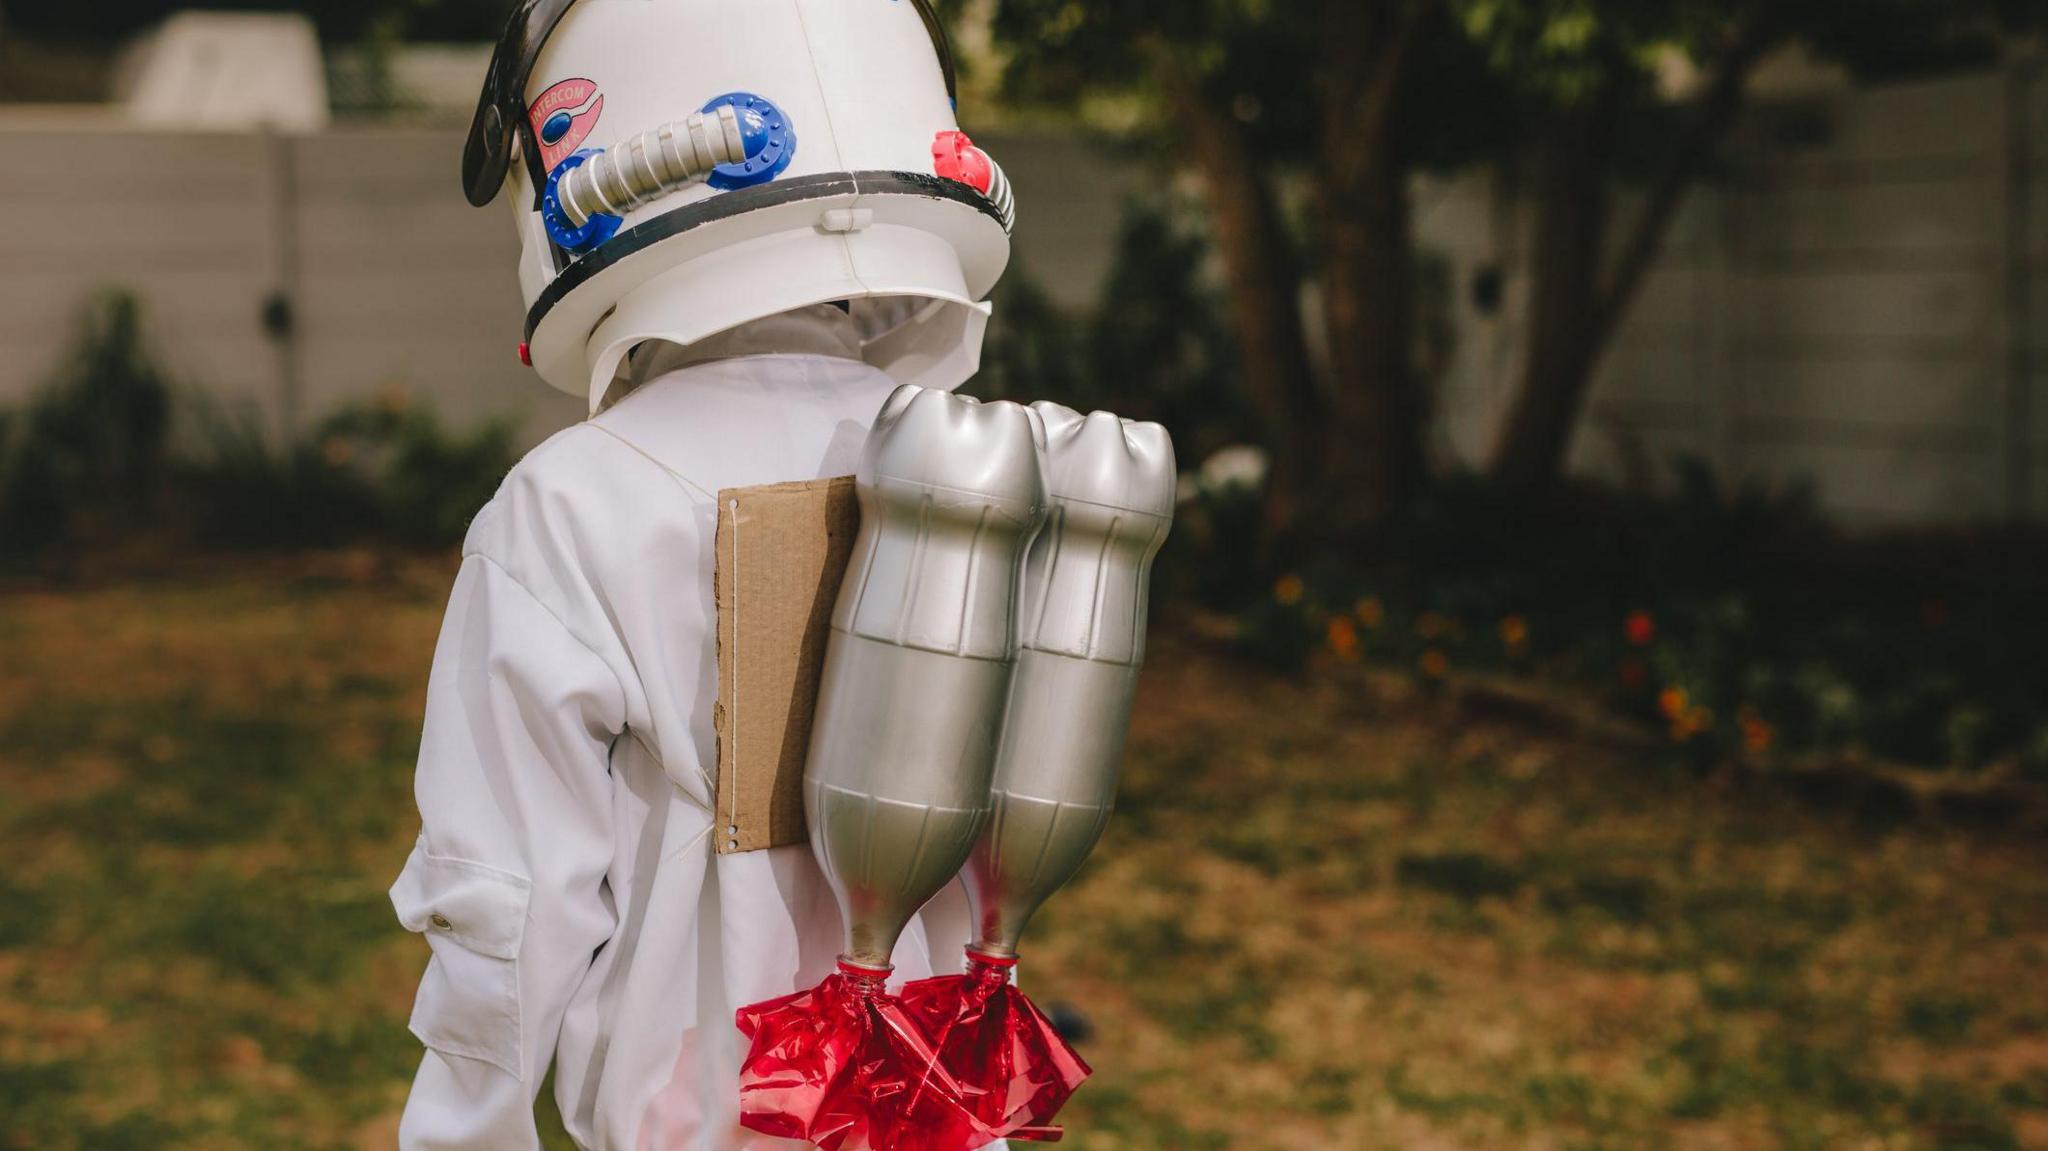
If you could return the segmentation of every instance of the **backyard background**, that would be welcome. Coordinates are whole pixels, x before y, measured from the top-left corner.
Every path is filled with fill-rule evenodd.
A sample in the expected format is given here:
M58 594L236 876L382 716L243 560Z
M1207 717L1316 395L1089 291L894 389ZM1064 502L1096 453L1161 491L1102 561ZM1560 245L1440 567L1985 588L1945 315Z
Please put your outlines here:
M961 119L1016 183L1021 220L977 392L1103 407L1168 423L1186 471L1115 821L1084 875L1033 926L1029 978L1098 1071L1067 1111L1069 1145L1089 1149L2048 1148L2048 306L2048 60L2032 0L1400 0L1393 2L962 0L945 8L964 60ZM464 526L520 452L581 413L521 365L510 208L469 209L456 180L463 129L505 7L501 0L310 0L287 11L181 11L164 0L0 0L0 633L0 1148L389 1148L418 1048L403 1026L427 949L397 926L384 893L417 832L409 788L429 657Z

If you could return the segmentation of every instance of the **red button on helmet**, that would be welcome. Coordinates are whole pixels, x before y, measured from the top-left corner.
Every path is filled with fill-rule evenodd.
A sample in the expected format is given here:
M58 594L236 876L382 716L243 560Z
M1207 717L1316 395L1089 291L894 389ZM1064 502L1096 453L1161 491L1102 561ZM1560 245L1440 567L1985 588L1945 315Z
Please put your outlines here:
M988 155L976 146L965 132L953 130L938 132L932 148L936 175L964 183L987 195L992 188L994 168Z

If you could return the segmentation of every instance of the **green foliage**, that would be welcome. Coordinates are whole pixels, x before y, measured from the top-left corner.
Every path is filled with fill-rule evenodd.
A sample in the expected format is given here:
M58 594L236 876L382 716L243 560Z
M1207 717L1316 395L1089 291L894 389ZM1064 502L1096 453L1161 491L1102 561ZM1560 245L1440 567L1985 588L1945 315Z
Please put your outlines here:
M1390 526L1364 562L1327 560L1280 579L1237 610L1245 653L1278 666L1297 667L1310 658L1367 659L1415 670L1427 686L1452 669L1537 675L1582 685L1612 707L1656 726L1688 757L1765 756L1789 750L1868 752L1913 764L1975 768L2009 758L2026 770L2044 755L2035 684L2048 682L2048 621L2022 572L2038 570L2048 540L2033 533L1846 539L1823 524L1805 491L1726 490L1691 462L1670 495L1621 495L1585 488L1539 497L1466 476L1439 484L1406 522Z
M2023 0L1877 0L1856 4L1811 0L1413 0L1386 7L1419 11L1408 83L1394 95L1402 110L1397 120L1409 163L1436 166L1515 158L1527 127L1557 107L1619 97L1634 106L1627 120L1650 120L1621 138L1623 154L1668 146L1657 88L1658 68L1674 56L1707 69L1736 38L1749 35L1768 45L1797 39L1822 58L1840 61L1863 79L1889 79L1994 61L2001 35L2042 25L2042 7ZM1015 99L1080 108L1108 94L1148 106L1153 127L1165 125L1157 69L1168 64L1193 76L1206 97L1257 131L1260 155L1289 163L1308 163L1325 146L1322 99L1332 72L1358 63L1329 57L1325 3L1207 0L1192 4L1145 0L1080 4L1065 0L998 0L991 28L1006 52L1004 89Z
M275 580L251 592L233 585L190 590L167 580L147 585L177 603L130 632L145 637L114 676L81 678L68 692L45 672L0 720L0 766L67 783L0 815L9 881L0 881L0 987L47 1019L111 1020L120 1041L50 1039L40 1024L6 1028L7 1053L0 1056L0 1147L153 1149L177 1146L341 1147L360 1123L389 1109L420 1055L388 984L417 974L416 960L373 962L403 937L384 891L415 829L408 796L419 731L414 688L367 699L356 687L369 676L355 660L367 602L431 619L433 608L391 588L337 614L303 586ZM248 657L268 648L215 638L194 646L165 632L208 633L222 624L277 635L260 617L273 611L290 620L290 659ZM133 669L157 659L177 664L163 695L137 697ZM251 695L206 688L243 673L264 685ZM121 1093L140 1074L158 1085L140 1099ZM63 648L76 647L76 635L60 629Z
M2003 44L2012 36L2041 28L2048 10L2033 0L1866 0L1851 6L1820 0L1771 5L1772 18L1821 57L1839 61L1864 81L1890 81L1967 68L1991 66L2001 57Z
M0 877L0 952L34 937L50 910L48 901L39 890L15 880Z
M413 544L441 544L459 541L473 515L490 499L518 456L512 421L501 417L460 433L447 428L431 409L407 404L381 404L345 409L329 419L316 435L328 452L337 441L350 444L346 460L371 479L376 492L380 524L391 537Z
M980 367L965 389L982 399L1006 399L1026 403L1043 398L1074 397L1080 393L1085 353L1078 320L1061 309L1048 292L1022 265L1013 264L991 295L992 314L983 345Z
M1178 449L1192 461L1223 445L1242 441L1256 419L1236 387L1235 354L1224 305L1204 268L1210 254L1207 240L1186 214L1155 200L1132 199L1123 206L1111 267L1093 314L1075 315L1062 310L1026 269L1014 268L998 286L982 366L972 385L980 395L1026 400L1050 399L1084 411L1099 409L1163 424L1173 433Z
M1975 1000L1952 993L1929 993L1912 998L1906 1003L1902 1020L1907 1029L1927 1042L1943 1046L1959 1044L1967 1039L1976 1020L1982 1012L1982 1005Z
M1332 53L1324 4L1273 0L1201 0L1195 3L1129 0L1082 4L1064 0L997 0L991 28L1005 55L1003 89L1011 100L1085 111L1100 101L1142 109L1141 131L1168 130L1170 117L1159 82L1162 66L1190 76L1201 96L1254 131L1260 163L1314 175L1326 146L1323 100L1332 77L1360 64ZM1396 98L1404 111L1394 125L1408 162L1434 167L1452 167L1513 144L1502 114L1508 103L1481 53L1438 0L1409 0L1384 7L1390 12L1411 7L1420 14L1414 44L1422 63L1408 70Z
M184 488L190 493L195 531L200 542L212 546L249 548L258 546L301 547L328 545L366 533L375 520L376 499L364 477L347 466L348 460L323 455L317 440L305 439L280 448L273 446L263 429L253 420L223 417L215 413L203 418L206 449L184 469Z
M1456 0L1454 6L1461 28L1483 50L1492 69L1521 93L1563 103L1579 103L1619 81L1647 89L1661 48L1684 49L1684 17L1705 15L1701 8L1730 11L1734 4L1687 5L1682 3L1603 3L1598 0Z
M1273 3L1262 0L1202 0L1196 3L1138 0L1116 3L1077 4L1064 0L999 0L991 30L1009 52L1003 86L1015 97L1070 104L1104 91L1143 96L1151 95L1151 70L1165 57L1181 62L1249 120L1258 120L1278 137L1273 142L1289 149L1306 149L1314 133L1313 93L1300 79L1313 73L1317 57L1317 14L1313 5Z
M1135 198L1124 205L1111 268L1100 296L1103 305L1090 316L1064 312L1025 268L1013 268L997 288L980 370L970 386L981 397L1024 400L1050 399L1084 411L1100 409L1163 424L1173 433L1177 448L1190 463L1217 448L1244 440L1256 420L1236 386L1235 355L1223 303L1204 270L1209 251L1206 238L1167 204Z
M998 287L980 371L967 387L977 396L1025 401L1048 399L1085 411L1100 409L1160 423L1171 432L1183 469L1192 469L1217 449L1258 439L1258 421L1236 384L1236 356L1225 309L1208 271L1207 238L1171 203L1133 198L1123 208L1113 262L1094 315L1078 316L1063 312L1025 269L1013 268ZM1257 550L1243 545L1259 533L1260 497L1251 487L1202 490L1181 513L1159 571L1159 593L1193 596L1208 604L1235 605L1245 601L1244 589L1261 578ZM1274 655L1275 663L1299 662L1300 652Z
M1236 356L1224 302L1205 270L1210 251L1207 237L1170 205L1133 199L1124 206L1112 268L1100 297L1103 304L1089 324L1083 406L1111 410L1126 417L1160 422L1174 434L1176 446L1192 463L1218 448L1244 440L1257 419L1237 387Z
M267 875L260 884L226 874L209 873L196 876L154 909L159 918L146 933L151 951L202 956L228 977L248 979L268 988L331 983L349 974L369 942L378 940L391 930L390 900L376 890L343 898L307 896L308 889L317 892L319 876ZM325 1049L305 1052L307 1059L348 1058L348 1036L328 1036L316 1041Z
M1747 35L1766 45L1797 40L1819 57L1840 62L1864 80L1890 79L1995 62L2002 35L2039 24L2039 6L2010 0L1870 0L1855 4L1815 0L1449 0L1460 26L1484 54L1494 73L1520 101L1548 105L1582 103L1619 90L1636 100L1656 99L1656 69L1672 55L1709 67L1734 40Z
M1944 1078L1928 1077L1907 1101L1908 1115L1919 1125L1927 1129L1941 1151L2017 1151L2022 1146L2004 1109L1977 1086Z
M334 412L303 438L279 447L251 417L235 418L188 396L201 449L172 452L173 391L147 351L138 304L129 294L110 292L92 301L63 372L20 413L0 413L0 563L22 565L60 545L103 545L135 538L244 548L322 546L367 539L434 547L455 543L517 457L512 423L500 419L463 432L450 431L429 411L396 394Z
M1408 853L1398 857L1395 874L1404 885L1441 893L1469 902L1513 896L1525 881L1518 871L1486 855L1472 852L1451 852L1438 854Z
M153 508L165 463L170 414L170 390L147 354L141 334L139 306L131 294L109 291L90 301L61 375L34 397L24 414L0 425L0 561L18 560L69 535L87 512L99 511L106 530L144 520Z
M1155 584L1163 594L1192 599L1212 609L1231 610L1251 603L1255 612L1263 607L1277 614L1276 626L1248 629L1248 633L1270 637L1281 647L1261 654L1262 662L1278 667L1298 667L1309 652L1294 640L1301 628L1285 626L1291 613L1285 605L1270 604L1258 596L1266 585L1265 562L1256 549L1246 544L1259 536L1263 494L1255 487L1242 484L1198 485L1191 498L1181 503L1170 535L1155 569ZM1202 460L1190 451L1182 463L1184 470L1193 470Z
M184 483L198 512L197 531L203 543L233 547L293 547L330 545L367 537L420 545L445 545L460 539L471 516L486 503L517 456L511 423L499 419L462 433L450 432L430 410L417 408L395 393L381 401L344 408L325 419L310 435L279 450L253 424L213 418L208 421L209 452L184 468Z

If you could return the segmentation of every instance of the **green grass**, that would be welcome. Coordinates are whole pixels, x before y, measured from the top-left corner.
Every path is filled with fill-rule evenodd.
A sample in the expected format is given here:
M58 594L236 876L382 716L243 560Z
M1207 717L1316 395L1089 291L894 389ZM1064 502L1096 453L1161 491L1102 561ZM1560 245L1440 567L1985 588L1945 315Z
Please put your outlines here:
M1868 1148L2002 1151L2048 1144L2048 845L1835 805L1452 714L1446 703L1350 668L1285 682L1236 670L1168 629L1159 636L1135 724L1117 819L1081 878L1043 912L1026 944L1023 980L1041 1002L1076 1004L1092 1021L1094 1078L1067 1109L1068 1145L1087 1151L1298 1148ZM388 1148L418 1052L404 1025L425 950L393 922L385 895L416 830L409 788L424 678L450 565L339 556L229 574L71 592L27 588L0 595L0 1150ZM567 1148L549 1113L547 1147Z
M416 943L396 927L384 892L417 826L408 799L420 686L441 592L438 566L394 581L340 581L312 591L261 578L211 578L69 595L22 591L0 600L10 658L0 676L0 918L0 1148L386 1147L418 1050L403 1023L420 960Z

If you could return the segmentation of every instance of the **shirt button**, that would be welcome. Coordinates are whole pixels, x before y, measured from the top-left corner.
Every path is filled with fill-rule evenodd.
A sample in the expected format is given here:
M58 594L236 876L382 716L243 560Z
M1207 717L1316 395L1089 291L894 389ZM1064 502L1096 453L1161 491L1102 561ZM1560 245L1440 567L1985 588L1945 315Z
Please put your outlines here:
M447 931L452 930L453 925L450 920L440 913L435 913L430 916L430 922L431 926L438 930Z

